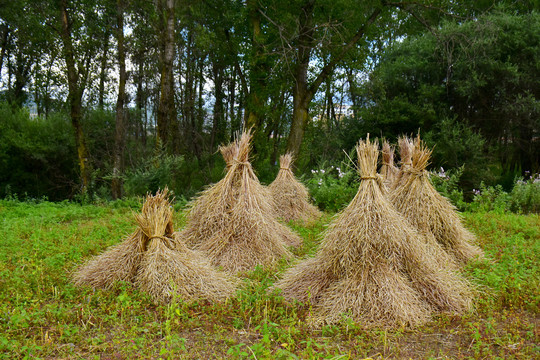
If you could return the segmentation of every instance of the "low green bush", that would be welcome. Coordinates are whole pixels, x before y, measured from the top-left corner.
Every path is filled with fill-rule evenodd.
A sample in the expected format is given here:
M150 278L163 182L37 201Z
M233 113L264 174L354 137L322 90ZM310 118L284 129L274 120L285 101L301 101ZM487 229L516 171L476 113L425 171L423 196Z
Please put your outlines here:
M339 166L327 165L323 163L319 168L311 170L311 176L305 181L314 201L318 207L324 210L334 212L341 210L351 201L358 190L358 175L354 169L348 167L343 163Z

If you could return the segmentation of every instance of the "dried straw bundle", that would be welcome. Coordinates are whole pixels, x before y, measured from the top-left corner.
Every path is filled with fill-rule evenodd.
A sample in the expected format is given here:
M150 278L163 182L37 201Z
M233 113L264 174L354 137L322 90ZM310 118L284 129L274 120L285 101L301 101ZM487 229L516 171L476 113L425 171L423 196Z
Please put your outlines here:
M483 257L483 251L473 244L476 238L463 225L455 207L433 187L429 180L429 174L426 169L432 151L428 149L418 137L415 142L415 148L412 158L412 167L405 171L406 176L401 186L397 187L390 195L390 200L398 211L429 240L438 243L461 264L475 258Z
M401 136L403 137L398 138L398 143L400 154L401 161L401 165L398 172L396 177L390 189L394 189L400 186L404 182L407 175L407 171L411 168L412 164L412 155L414 151L414 141L410 138L406 136Z
M309 203L309 193L305 186L296 179L292 171L291 166L293 161L292 154L287 154L280 156L280 169L276 178L269 186L270 191L273 199L277 216L286 221L297 220L301 220L307 223L317 220L322 214L315 206Z
M86 284L94 287L109 288L118 280L130 281L151 295L156 302L167 303L175 294L186 300L190 300L202 298L214 301L222 300L234 293L235 286L231 279L211 267L207 260L203 258L201 254L188 249L181 241L172 239L171 235L173 231L172 212L168 197L168 190L166 189L153 196L148 196L140 214L134 215L139 226L136 232L121 244L114 247L91 261L75 274L75 283L79 285Z
M204 191L191 207L186 228L178 235L184 238L190 247L203 251L209 258L212 264L234 273L253 269L257 265L268 265L283 257L289 257L293 255L287 250L286 245L300 245L302 239L276 220L271 198L267 189L260 184L249 162L251 132L245 132L228 148L234 154L225 177L217 183Z
M380 171L381 176L383 177L383 181L388 188L391 188L396 179L398 175L399 170L394 164L394 147L390 146L389 142L385 140L382 147L382 165Z
M285 298L311 302L313 306L312 320L315 324L339 322L345 314L367 327L381 327L386 328L404 325L418 325L427 321L432 311L462 312L470 308L470 292L467 282L451 271L441 266L422 238L400 215L386 199L381 178L376 174L378 151L378 144L370 142L368 137L366 142L360 141L357 147L360 175L362 180L357 194L347 208L340 213L330 225L315 257L304 261L289 270L277 284Z
M103 253L91 259L78 269L73 276L73 280L76 285L88 285L95 288L110 289L117 281L122 281L133 282L135 278L149 239L145 234L143 230L139 227L121 243L114 246ZM152 201L146 201L142 208L142 214L147 214L152 211L150 209ZM172 229L172 222L169 227Z
M153 227L163 228L164 231L171 232L173 227L172 220L172 215L168 218L160 218L154 219L154 209L156 201L163 201L168 194L168 190L166 189L162 192L158 192L155 197L148 196L139 215L134 215L140 226L121 243L112 247L100 255L91 259L74 274L73 280L76 285L87 285L97 288L107 289L112 287L115 282L120 281L124 281L133 282L135 278L149 240L147 233L151 232Z

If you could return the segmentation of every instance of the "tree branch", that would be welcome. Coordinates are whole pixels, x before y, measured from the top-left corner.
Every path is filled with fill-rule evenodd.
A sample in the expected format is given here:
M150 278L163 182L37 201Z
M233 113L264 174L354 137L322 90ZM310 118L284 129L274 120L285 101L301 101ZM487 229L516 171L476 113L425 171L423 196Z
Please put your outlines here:
M332 72L337 63L342 60L353 46L364 36L367 29L374 23L381 12L381 8L377 8L368 19L364 24L350 40L342 49L340 53L335 57L327 64L323 68L312 84L310 86L308 90L311 97L316 92L318 88L322 83Z

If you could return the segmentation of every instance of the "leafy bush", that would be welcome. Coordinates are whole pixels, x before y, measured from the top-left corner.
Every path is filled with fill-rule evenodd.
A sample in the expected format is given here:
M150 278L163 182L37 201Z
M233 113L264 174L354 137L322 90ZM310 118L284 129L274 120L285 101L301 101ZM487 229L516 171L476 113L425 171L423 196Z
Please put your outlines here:
M540 174L532 175L527 181L522 178L517 178L511 192L505 192L501 185L494 186L486 186L482 183L480 189L474 191L475 195L473 201L469 206L471 211L478 211L485 212L492 211L502 213L506 211L510 211L518 213L540 213Z
M459 182L464 170L464 166L455 169L451 169L447 171L442 167L440 167L439 171L431 171L430 178L432 184L440 194L447 198L461 211L465 211L468 205L464 200L463 192L459 186Z
M510 207L513 212L526 213L540 213L540 173L532 176L527 181L521 178L517 180L510 194Z
M316 204L323 210L336 212L340 210L350 202L358 190L358 175L354 169L346 168L346 164L342 163L340 167L327 166L323 163L320 168L311 170L312 177L307 180L307 186Z

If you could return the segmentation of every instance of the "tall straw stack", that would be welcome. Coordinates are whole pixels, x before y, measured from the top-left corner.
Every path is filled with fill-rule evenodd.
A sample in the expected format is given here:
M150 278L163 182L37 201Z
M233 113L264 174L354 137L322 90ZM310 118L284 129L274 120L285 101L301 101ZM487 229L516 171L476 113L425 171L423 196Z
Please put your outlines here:
M212 264L233 273L251 270L257 265L269 265L284 257L293 256L285 246L296 246L302 243L300 237L278 222L275 215L269 191L260 184L249 161L251 132L244 132L234 143L233 158L224 178L203 192L194 202L189 212L186 228L178 234L186 240L188 246L202 251L208 256Z
M412 155L414 151L414 141L410 138L406 136L398 137L398 143L400 155L400 162L401 164L398 172L390 189L394 189L402 185L406 178L408 173L406 172L412 167Z
M173 227L171 207L168 198L167 188L153 196L148 196L140 214L134 215L139 226L136 232L124 242L92 260L75 274L75 284L80 285L89 285L95 287L110 288L116 280L124 280L132 282L142 290L150 294L157 303L167 303L174 297L178 296L184 300L205 299L212 301L220 301L232 295L235 290L234 282L228 276L215 270L201 254L187 248L183 242L172 238ZM124 252L122 256L118 256L118 249L123 249L123 244L130 244L136 241L137 252L132 251Z
M381 168L380 173L386 186L390 189L398 176L399 169L394 165L394 147L390 146L389 142L385 140L382 147L382 164Z
M289 270L277 284L285 298L312 303L313 311L311 320L314 324L339 322L345 315L367 327L391 328L406 325L419 325L429 320L432 311L444 311L459 313L470 309L471 302L469 284L457 274L441 265L421 237L391 205L384 194L382 180L376 173L378 153L378 141L370 142L369 138L365 141L360 141L357 147L359 170L361 181L358 192L347 208L340 213L330 225L315 257L305 260Z
M291 167L293 160L292 154L288 153L280 157L280 169L274 181L268 186L274 201L275 210L278 217L286 221L296 220L300 220L306 223L312 223L321 217L322 213L313 205L309 201L309 193L305 186L297 180L292 171Z
M444 197L438 193L429 180L429 173L425 170L432 152L418 137L415 141L415 149L413 153L411 167L405 171L405 181L390 194L390 200L399 212L428 239L432 239L438 243L461 264L472 259L483 257L483 251L473 244L475 240L474 235L465 228L462 224L456 208Z

